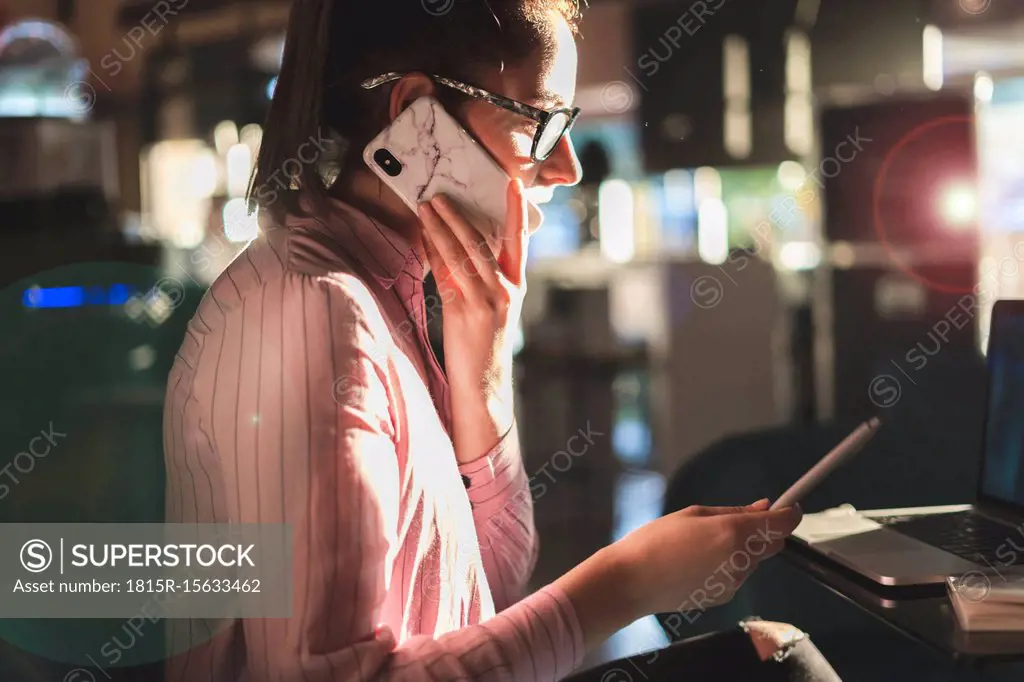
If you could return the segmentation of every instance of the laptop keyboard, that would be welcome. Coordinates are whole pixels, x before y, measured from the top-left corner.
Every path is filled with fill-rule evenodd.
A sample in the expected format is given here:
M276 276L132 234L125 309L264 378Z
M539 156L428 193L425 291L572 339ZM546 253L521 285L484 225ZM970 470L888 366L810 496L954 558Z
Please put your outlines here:
M975 512L968 511L918 516L897 516L874 518L880 523L898 532L942 549L953 554L978 563L990 563L995 566L1024 565L1024 527L1015 528L995 522Z

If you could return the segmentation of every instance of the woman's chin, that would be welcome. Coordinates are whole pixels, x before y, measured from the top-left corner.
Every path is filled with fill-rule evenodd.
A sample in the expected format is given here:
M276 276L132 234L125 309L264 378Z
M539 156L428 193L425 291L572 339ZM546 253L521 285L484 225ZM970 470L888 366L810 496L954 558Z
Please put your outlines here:
M531 235L535 233L540 227L543 222L544 216L542 211L538 205L531 201L527 200L528 224L528 233Z

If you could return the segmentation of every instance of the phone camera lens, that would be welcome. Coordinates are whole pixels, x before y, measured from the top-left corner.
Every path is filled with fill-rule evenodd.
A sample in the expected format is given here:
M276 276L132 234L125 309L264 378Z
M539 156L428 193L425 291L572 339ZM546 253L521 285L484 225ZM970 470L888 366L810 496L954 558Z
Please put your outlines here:
M387 174L392 177L396 177L402 172L402 165L393 154L386 149L380 148L374 152L373 158L376 164Z

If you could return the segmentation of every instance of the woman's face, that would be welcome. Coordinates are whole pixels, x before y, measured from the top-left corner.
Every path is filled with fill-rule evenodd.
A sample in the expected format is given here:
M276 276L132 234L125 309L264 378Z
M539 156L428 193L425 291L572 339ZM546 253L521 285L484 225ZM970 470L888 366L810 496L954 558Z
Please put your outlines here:
M510 176L521 178L526 189L527 198L537 203L548 201L557 185L573 185L579 182L581 175L580 165L568 135L562 138L551 155L541 163L533 162L530 154L537 125L535 121L483 101L475 100L465 106L462 116L471 133L491 153ZM574 37L566 21L557 12L551 12L549 37L524 62L500 71L496 69L480 82L482 88L544 110L572 106L576 88L577 54Z

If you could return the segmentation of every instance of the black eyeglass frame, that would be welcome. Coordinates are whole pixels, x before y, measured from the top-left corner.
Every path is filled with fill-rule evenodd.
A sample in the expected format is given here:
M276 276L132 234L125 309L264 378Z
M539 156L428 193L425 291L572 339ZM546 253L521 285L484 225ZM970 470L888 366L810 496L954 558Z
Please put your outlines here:
M551 156L560 140L568 134L581 111L579 107L564 107L551 110L544 110L463 82L437 75L431 75L431 78L440 84L458 91L468 96L485 101L495 106L528 118L538 123L537 129L532 142L531 159L539 164ZM558 114L566 114L568 119L561 133L544 157L538 157L537 149L543 133L550 119ZM368 90L399 79L408 74L394 72L388 72L361 82L361 87Z

